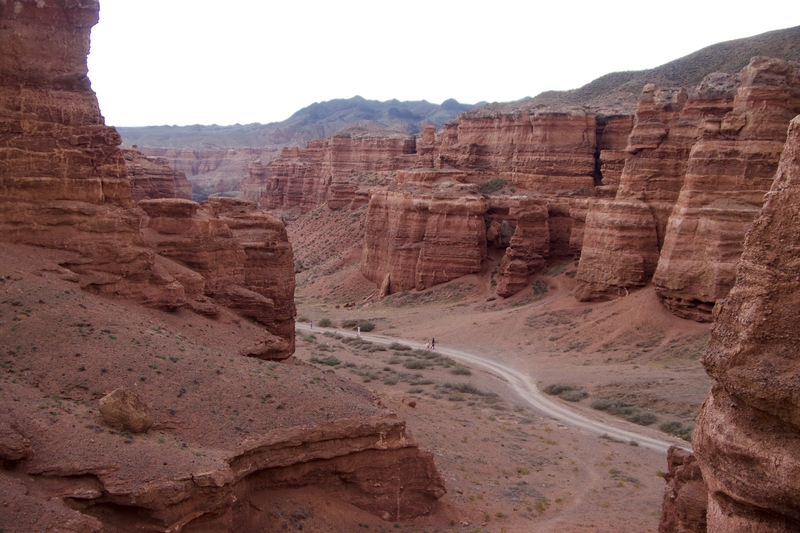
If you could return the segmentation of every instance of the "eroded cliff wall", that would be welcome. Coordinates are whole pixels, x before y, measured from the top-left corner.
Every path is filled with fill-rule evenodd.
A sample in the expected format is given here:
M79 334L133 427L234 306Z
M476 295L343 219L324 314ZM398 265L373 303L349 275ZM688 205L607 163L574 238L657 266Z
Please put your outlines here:
M707 372L717 381L702 407L692 441L702 478L692 475L697 490L687 491L680 497L680 489L668 492L664 507L670 511L662 520L660 531L664 533L687 530L680 517L699 516L695 510L708 509L703 517L708 532L786 532L800 530L800 400L797 393L797 381L800 365L797 355L798 339L793 327L800 319L797 302L800 292L800 233L796 219L800 202L800 120L800 116L791 122L778 169L760 215L746 235L743 253L736 267L736 281L726 298L717 305L708 348L702 360ZM706 530L695 526L692 531Z
M577 277L581 284L575 295L582 300L606 299L653 281L663 302L677 315L708 322L715 301L726 294L733 282L733 266L741 253L741 239L763 203L762 197L770 185L785 138L784 127L799 110L798 64L775 59L754 58L738 75L712 74L693 90L645 88L639 100L634 128L628 142L628 157L614 200L590 201Z

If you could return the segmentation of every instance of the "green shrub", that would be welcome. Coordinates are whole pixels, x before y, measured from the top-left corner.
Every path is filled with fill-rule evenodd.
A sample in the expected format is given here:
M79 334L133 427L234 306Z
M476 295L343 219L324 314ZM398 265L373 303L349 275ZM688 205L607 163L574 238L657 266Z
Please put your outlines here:
M318 321L318 325L321 327L330 327L332 324L331 320L327 318L323 318Z
M375 326L376 325L372 322L368 321L359 321L356 325L356 327L360 327L362 332L369 332L374 330Z
M639 411L633 413L626 417L626 420L641 425L649 425L654 423L657 419L656 415L650 412L643 412Z
M559 395L563 392L575 390L571 385L562 384L558 383L554 383L545 387L543 390L546 394L551 395Z
M344 328L355 328L358 322L357 320L353 319L346 319L341 322L341 327Z
M411 351L412 349L410 346L402 344L396 342L392 342L388 347L390 349L397 351Z
M456 375L463 375L468 376L472 374L470 369L466 367L462 366L456 366L455 368L451 369L450 373Z
M430 364L423 360L413 359L408 359L403 362L403 367L410 369L426 369Z
M487 195L500 190L507 185L508 182L504 179L495 177L497 178L492 178L478 186L482 194L487 194Z
M594 400L591 404L591 408L604 411L616 415L623 414L631 414L622 412L632 406L620 400L614 399L602 398Z
M448 389L463 393L473 394L480 395L481 391L471 384L467 383L445 383L443 386Z
M334 356L329 356L321 359L314 357L310 358L310 362L322 364L330 366L336 366L341 364L340 360Z
M587 391L583 390L572 390L568 391L564 391L559 394L560 398L566 401L577 402L588 397L589 395Z

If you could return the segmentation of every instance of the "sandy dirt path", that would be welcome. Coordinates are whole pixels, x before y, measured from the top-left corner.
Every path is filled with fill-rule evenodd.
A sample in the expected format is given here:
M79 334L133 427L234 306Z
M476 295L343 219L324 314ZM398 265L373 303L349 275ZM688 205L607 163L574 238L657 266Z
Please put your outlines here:
M676 443L655 438L639 433L619 428L600 421L591 419L551 400L536 387L533 377L505 364L475 354L437 344L435 351L474 366L482 367L506 383L509 388L536 410L561 422L600 435L607 435L612 438L627 441L635 441L640 446L665 454L669 447ZM417 349L426 349L426 344L413 340L362 333L361 338L368 341L386 345L393 343L402 343ZM324 331L334 331L344 336L356 337L357 333L351 331L332 328L323 328ZM296 323L296 329L303 332L320 331L320 327L313 331L308 324ZM691 450L689 443L683 443L681 447Z

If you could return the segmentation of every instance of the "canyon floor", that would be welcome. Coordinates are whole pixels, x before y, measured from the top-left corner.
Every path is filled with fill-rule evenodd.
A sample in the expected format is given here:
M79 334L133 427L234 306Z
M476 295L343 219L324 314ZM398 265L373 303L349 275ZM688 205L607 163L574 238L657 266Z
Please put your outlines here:
M451 348L482 355L527 373L542 391L570 388L552 399L595 420L687 447L692 423L711 385L699 361L708 337L709 326L671 316L649 286L607 303L580 303L572 297L576 264L569 259L554 263L525 290L505 300L492 294L493 260L486 261L485 271L422 291L406 291L378 300L376 287L358 272L359 249L343 247L297 277L298 331L296 358L363 383L404 419L423 449L432 451L449 489L437 515L390 527L380 521L363 523L378 530L515 532L520 531L656 531L659 520L664 486L665 454L647 449L636 442L590 433L538 413L493 372L468 366L435 351L409 349L402 339L424 343L433 337L440 349ZM340 243L347 240L344 225L332 223L337 213L320 213L319 217L302 218L288 228L297 248L321 238L317 226L329 228L326 239ZM375 324L371 334L398 338L397 344L389 346L341 335L343 322L352 336L354 322ZM591 408L604 403L606 410Z
M270 516L253 530L268 532L294 530L342 532L364 530L391 532L655 531L659 519L664 482L659 473L667 468L665 456L629 440L615 439L571 427L534 410L494 374L432 351L408 349L402 342L387 346L348 337L320 323L341 327L343 321L371 322L374 334L419 342L435 337L438 349L452 347L491 358L529 374L541 390L556 383L574 388L561 394L577 402L553 399L589 417L684 446L689 444L658 429L669 422L676 433L690 426L711 384L699 363L709 326L678 319L663 310L649 286L612 302L583 304L571 297L575 264L569 260L555 264L521 293L505 300L492 296L491 260L483 272L422 291L407 291L376 301L376 288L359 274L357 249L340 248L334 269L324 262L298 275L298 331L296 356L283 363L270 363L237 356L236 349L260 338L260 327L226 313L214 321L186 311L164 312L83 292L57 264L65 253L4 244L0 265L2 296L0 332L5 348L0 395L13 416L33 421L42 431L33 442L38 461L66 453L64 439L92 442L82 456L60 458L66 472L97 461L119 463L119 482L147 473L137 465L164 463L163 474L180 475L214 459L243 435L255 435L274 426L324 422L332 417L370 415L386 408L399 414L422 448L432 452L449 490L432 516L398 523L388 522L317 490L291 490L259 495L250 504ZM121 382L133 381L155 411L157 425L144 437L102 430L93 402ZM34 519L42 510L34 492L14 503L20 516ZM310 379L338 385L347 392L332 399L308 384ZM600 398L615 406L625 417L590 408ZM625 421L624 417L644 422L656 419L646 426ZM307 320L315 323L313 332L302 330ZM15 532L34 526L21 520Z

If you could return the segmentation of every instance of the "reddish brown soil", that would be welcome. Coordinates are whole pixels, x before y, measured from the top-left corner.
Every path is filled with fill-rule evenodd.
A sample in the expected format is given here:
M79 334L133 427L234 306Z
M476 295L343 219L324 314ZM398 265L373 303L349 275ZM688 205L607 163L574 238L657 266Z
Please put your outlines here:
M665 484L659 474L666 469L666 456L626 442L616 442L565 425L534 412L494 375L474 368L469 375L451 373L455 367L438 365L413 370L403 366L409 355L338 339L330 328L318 328L324 318L338 327L344 319L374 322L374 333L419 341L435 337L437 344L488 356L529 373L541 389L557 382L585 389L590 396L576 403L561 402L596 419L688 446L688 442L670 436L658 428L666 422L678 422L690 428L711 383L698 362L706 343L709 326L676 318L660 305L650 286L615 301L583 304L571 297L575 265L570 261L555 265L524 291L506 300L492 296L491 261L483 273L464 277L426 291L409 291L377 301L376 288L358 273L359 249L355 238L351 248L344 247L328 258L325 271L313 267L298 275L298 321L315 321L315 335L298 334L297 357L325 369L334 363L335 372L363 382L404 417L423 448L433 451L450 491L442 500L444 511L433 517L399 527L409 531L656 531ZM620 399L657 420L645 427L589 407L598 398ZM313 221L300 218L307 242L314 238L313 225L326 225L325 237L334 240L338 231L334 221L347 215L322 211ZM293 243L296 226L288 225Z

